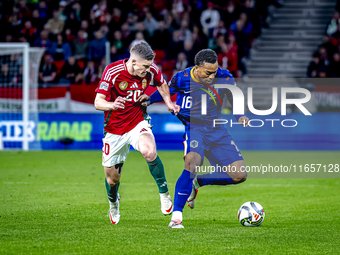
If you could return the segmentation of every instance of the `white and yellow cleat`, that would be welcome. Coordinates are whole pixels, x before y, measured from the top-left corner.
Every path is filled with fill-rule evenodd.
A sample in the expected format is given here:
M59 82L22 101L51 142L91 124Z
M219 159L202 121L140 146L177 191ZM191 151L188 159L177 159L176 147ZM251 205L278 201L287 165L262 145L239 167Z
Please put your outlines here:
M168 192L161 194L160 192L161 209L161 210L164 215L169 215L171 214L173 210L173 206L171 197Z
M171 221L168 226L168 227L173 228L184 228L183 224L182 226L182 221L179 219L174 219L176 220L171 220Z
M114 224L118 224L120 219L119 202L120 204L120 196L121 195L117 194L117 198L116 202L112 203L113 202L109 202L110 204L109 214L111 223Z

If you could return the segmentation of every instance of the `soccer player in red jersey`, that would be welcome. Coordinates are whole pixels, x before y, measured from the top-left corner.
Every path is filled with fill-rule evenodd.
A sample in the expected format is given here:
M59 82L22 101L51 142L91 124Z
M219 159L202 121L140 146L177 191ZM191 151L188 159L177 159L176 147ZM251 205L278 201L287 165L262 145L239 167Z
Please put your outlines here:
M168 110L177 114L181 108L177 105L172 103L170 97L169 88L160 71L153 61L155 56L150 46L145 42L140 42L131 47L130 54L130 58L115 62L107 66L104 71L100 82L96 90L95 108L105 112L104 117L103 159L102 160L106 176L105 181L110 207L109 212L111 223L116 224L120 221L120 217L119 204L120 198L118 190L122 167L127 157L131 144L135 149L141 153L147 162L151 174L157 183L160 195L161 205L161 210L163 214L171 214L173 209L172 206L172 201L168 191L163 164L157 154L155 140L151 130L150 119L146 112L146 107L142 106L140 97L149 85L156 86L158 90L163 98Z

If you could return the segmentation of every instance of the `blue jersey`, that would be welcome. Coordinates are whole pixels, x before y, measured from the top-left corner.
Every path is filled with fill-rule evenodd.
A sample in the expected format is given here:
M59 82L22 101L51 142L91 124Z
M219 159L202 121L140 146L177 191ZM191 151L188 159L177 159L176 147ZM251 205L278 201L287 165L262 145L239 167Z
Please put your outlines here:
M221 119L222 103L225 96L229 101L233 106L233 100L231 91L227 89L215 89L213 84L222 84L235 85L235 80L228 70L218 68L215 78L211 85L206 85L199 82L193 75L194 67L190 67L175 74L171 81L169 83L170 95L177 94L177 105L181 106L181 109L177 116L185 126L188 126L190 122L198 124L211 126L212 121L215 119ZM164 101L158 91L157 91L150 96L151 103ZM202 116L202 95L206 95L207 101L206 114ZM242 116L234 116L237 120Z
M215 128L212 124L214 119L221 119L222 102L225 96L233 106L233 99L231 91L227 89L215 89L213 85L218 84L236 85L233 76L226 70L218 68L214 81L209 85L202 84L193 76L194 68L193 66L175 74L169 84L171 94L177 94L177 105L181 106L180 112L176 115L186 127L184 137L184 156L191 152L197 153L201 156L202 162L206 156L213 166L227 166L232 163L244 159L224 125L219 125ZM163 100L158 90L150 96L150 103L158 102ZM202 114L202 94L206 99L207 105L206 110L206 114ZM234 115L237 120L242 116Z

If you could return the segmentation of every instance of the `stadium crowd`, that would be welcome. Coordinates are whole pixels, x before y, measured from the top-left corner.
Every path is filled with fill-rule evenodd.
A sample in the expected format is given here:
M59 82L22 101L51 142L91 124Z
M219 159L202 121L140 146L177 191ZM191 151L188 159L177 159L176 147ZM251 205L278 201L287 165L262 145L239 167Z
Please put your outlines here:
M327 23L325 34L323 38L323 43L319 45L317 51L313 54L312 59L308 67L307 76L313 78L339 77L340 77L340 1L338 1L337 7L331 20Z
M156 54L155 62L164 73L166 79L170 79L174 73L192 65L195 53L204 48L214 49L218 54L218 61L220 66L229 69L235 77L242 77L247 73L244 59L249 57L249 51L253 41L260 34L262 26L267 26L268 6L272 4L279 6L278 0L215 0L208 2L200 0L96 0L81 1L71 0L6 0L1 1L0 25L1 29L0 42L28 42L31 46L44 48L45 52L41 64L39 72L39 82L46 85L56 83L89 84L97 82L100 78L106 64L105 43L110 41L110 62L129 57L129 48L138 41L145 40L152 46ZM2 61L0 82L11 81L8 63Z

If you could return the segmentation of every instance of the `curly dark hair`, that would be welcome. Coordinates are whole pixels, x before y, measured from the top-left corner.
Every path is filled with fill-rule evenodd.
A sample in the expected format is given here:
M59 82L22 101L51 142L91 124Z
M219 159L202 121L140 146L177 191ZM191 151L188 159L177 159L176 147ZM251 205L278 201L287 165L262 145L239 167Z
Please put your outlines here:
M217 56L216 52L210 49L204 49L200 51L195 55L195 59L194 61L195 65L199 66L204 64L204 62L212 64L215 64L217 61Z

